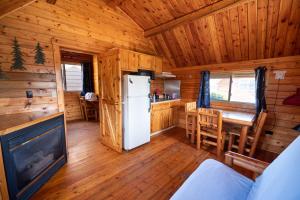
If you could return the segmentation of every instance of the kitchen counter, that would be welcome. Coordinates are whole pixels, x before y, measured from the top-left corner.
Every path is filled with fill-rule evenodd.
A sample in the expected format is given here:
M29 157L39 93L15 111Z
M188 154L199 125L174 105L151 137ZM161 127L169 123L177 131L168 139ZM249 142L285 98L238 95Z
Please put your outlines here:
M155 102L151 102L151 104L156 104L167 103L172 102L179 101L182 99L173 99L169 100L158 100Z
M10 133L30 126L47 120L61 115L65 113L59 112L56 110L52 111L42 112L36 112L24 113L16 114L0 115L0 136L5 135Z

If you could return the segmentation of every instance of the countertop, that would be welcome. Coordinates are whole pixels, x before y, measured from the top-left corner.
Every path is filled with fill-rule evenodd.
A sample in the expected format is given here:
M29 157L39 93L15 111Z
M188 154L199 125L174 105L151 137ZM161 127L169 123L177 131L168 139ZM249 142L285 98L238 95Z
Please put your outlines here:
M52 110L54 111L40 112L36 112L24 113L16 114L0 115L0 136L5 135L10 133L27 127L38 123L61 115L64 113L56 110Z
M182 100L180 99L173 99L169 100L159 100L155 102L151 102L151 104L158 104L171 102L178 101Z

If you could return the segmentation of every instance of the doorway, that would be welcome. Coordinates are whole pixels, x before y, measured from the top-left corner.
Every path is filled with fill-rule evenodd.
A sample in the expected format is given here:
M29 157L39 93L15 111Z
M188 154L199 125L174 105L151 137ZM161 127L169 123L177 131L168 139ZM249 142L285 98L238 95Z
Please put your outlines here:
M86 147L88 142L87 138L99 140L99 92L98 59L96 54L81 52L67 49L60 49L61 72L65 115L67 127L68 149L78 149L75 151L85 151L82 148Z

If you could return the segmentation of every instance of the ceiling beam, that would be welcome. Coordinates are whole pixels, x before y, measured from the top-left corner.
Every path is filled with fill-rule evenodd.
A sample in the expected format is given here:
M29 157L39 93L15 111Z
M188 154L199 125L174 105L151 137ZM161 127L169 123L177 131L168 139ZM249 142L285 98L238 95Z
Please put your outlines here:
M31 4L32 3L36 1L34 0L1 0L0 7L0 19L1 19L13 12L22 8L26 6Z
M191 21L204 17L218 13L224 11L225 9L229 9L238 5L242 3L253 1L257 1L255 0L224 0L205 7L185 15L160 25L147 30L145 30L145 37L148 37L173 28L176 26L191 22Z

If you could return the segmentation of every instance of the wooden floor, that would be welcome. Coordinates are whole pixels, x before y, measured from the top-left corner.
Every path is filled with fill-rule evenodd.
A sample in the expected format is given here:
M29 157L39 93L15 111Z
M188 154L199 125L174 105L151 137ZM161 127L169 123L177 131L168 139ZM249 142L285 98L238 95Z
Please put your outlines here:
M91 122L68 123L69 155L68 163L35 194L32 199L99 199L168 199L180 186L184 181L196 168L203 161L208 158L215 158L214 154L204 150L196 150L188 141L185 137L184 129L176 128L171 130L164 134L151 138L151 143L142 146L134 150L120 154L115 152L104 146L99 141L99 128L97 123Z

